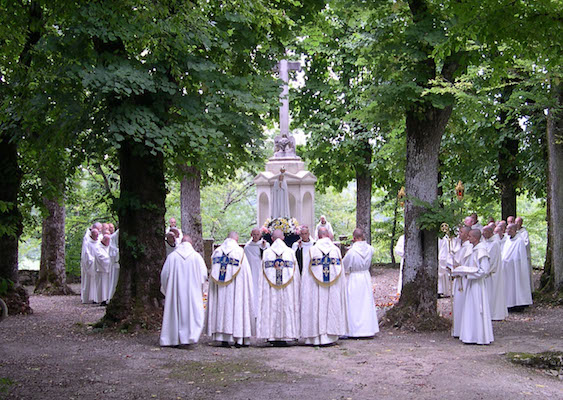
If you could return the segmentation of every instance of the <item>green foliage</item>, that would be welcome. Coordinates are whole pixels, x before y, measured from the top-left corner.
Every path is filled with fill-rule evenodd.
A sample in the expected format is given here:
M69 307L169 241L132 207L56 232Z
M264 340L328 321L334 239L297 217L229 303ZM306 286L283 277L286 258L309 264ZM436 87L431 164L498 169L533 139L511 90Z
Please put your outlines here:
M436 199L432 204L412 196L407 196L408 200L416 207L421 207L425 209L420 215L417 220L417 223L420 229L434 231L441 237L447 234L451 234L464 218L464 201L454 200L449 202L443 203L440 199ZM442 227L442 224L448 224L448 229L447 230Z
M235 179L230 179L220 183L210 183L201 189L201 210L203 238L214 238L217 242L225 239L230 231L235 231L239 232L241 240L250 236L250 230L258 224L256 220L256 197L255 188L252 184L253 175L248 173L240 172ZM174 216L180 222L180 182L169 182L168 187L169 191L166 202L167 211L166 220Z
M14 284L11 280L4 278L0 278L0 296L6 296L8 292L12 287L13 289Z
M1 378L0 379L0 393L7 393L9 390L10 386L14 384L15 383L8 378L3 377Z

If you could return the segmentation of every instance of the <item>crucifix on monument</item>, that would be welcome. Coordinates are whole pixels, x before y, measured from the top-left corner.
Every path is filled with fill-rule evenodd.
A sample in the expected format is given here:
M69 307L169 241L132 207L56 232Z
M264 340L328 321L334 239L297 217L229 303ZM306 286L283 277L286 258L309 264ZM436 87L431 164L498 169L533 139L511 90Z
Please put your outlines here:
M280 97L280 102L281 102L279 115L280 117L280 134L274 140L274 158L296 158L295 147L295 140L291 135L289 131L289 101L288 97L289 93L289 89L288 85L289 79L289 71L301 71L301 66L299 62L290 62L287 60L280 60L275 68L279 73L280 78L283 82L283 88Z

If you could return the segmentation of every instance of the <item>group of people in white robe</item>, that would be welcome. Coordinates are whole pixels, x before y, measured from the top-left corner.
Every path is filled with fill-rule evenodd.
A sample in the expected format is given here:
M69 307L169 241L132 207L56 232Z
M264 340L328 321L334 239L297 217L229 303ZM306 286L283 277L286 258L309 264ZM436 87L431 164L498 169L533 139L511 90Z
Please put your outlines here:
M334 343L341 337L373 337L379 330L369 270L374 250L365 240L363 230L355 229L353 236L353 243L343 259L340 249L331 241L331 234L325 226L318 227L316 241L312 238L308 227L301 226L300 239L290 247L285 244L283 231L279 230L272 232L272 244L265 242L258 227L252 230L250 239L243 248L238 243L238 234L232 231L223 243L212 253L211 268L208 275L203 258L192 248L190 236L185 235L174 251L169 254L161 273L161 291L166 297L160 341L161 346L176 346L196 343L204 330L209 337L223 346L249 346L251 338L277 346L285 346L300 341L307 345L328 345ZM207 309L205 313L203 303L204 283L209 279Z
M457 237L439 239L438 248L438 296L453 297L453 324L452 335L465 343L489 344L494 340L491 320L502 320L506 318L509 310L517 310L532 304L533 283L529 234L523 224L522 217L512 217L496 222L491 218L486 226L479 224L477 214L464 218ZM404 236L399 239L395 249L397 256L404 257ZM399 280L398 290L400 294L401 281Z
M81 255L81 301L85 304L94 303L106 305L114 295L119 276L119 246L118 244L119 232L112 223L105 223L95 222L91 227L87 228L83 239Z

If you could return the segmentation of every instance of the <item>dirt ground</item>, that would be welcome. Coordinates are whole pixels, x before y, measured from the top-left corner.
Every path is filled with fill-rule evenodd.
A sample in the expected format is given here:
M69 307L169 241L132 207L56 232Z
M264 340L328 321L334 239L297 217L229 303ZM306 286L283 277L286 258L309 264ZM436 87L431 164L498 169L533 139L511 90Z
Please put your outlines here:
M13 399L317 399L441 399L445 398L476 399L563 399L563 381L539 371L509 363L504 354L508 352L538 352L550 350L563 350L563 307L533 306L520 313L511 314L506 321L494 322L495 342L488 346L465 345L445 332L435 333L407 333L385 326L374 339L343 340L331 347L309 347L298 345L285 348L275 348L260 344L244 349L215 347L205 335L197 345L183 349L158 347L159 332L128 334L94 331L90 325L104 314L104 307L80 304L79 296L32 296L30 301L35 313L28 316L12 316L0 324L0 398ZM374 276L376 302L381 312L395 301L397 269L379 269ZM438 304L444 316L450 316L450 299L441 299Z

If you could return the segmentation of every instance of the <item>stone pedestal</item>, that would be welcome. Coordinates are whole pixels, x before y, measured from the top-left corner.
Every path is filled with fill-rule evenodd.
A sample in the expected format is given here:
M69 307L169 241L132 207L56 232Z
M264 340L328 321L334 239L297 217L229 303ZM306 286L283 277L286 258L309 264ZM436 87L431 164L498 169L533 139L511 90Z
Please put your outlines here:
M312 231L314 228L314 207L315 193L314 186L317 179L311 172L305 170L305 164L300 157L273 157L267 162L265 172L259 173L254 179L257 195L257 222L260 227L264 223L266 219L271 217L271 192L274 182L279 174L282 167L286 170L284 179L288 185L290 213L292 217L296 218L300 225L308 225Z

